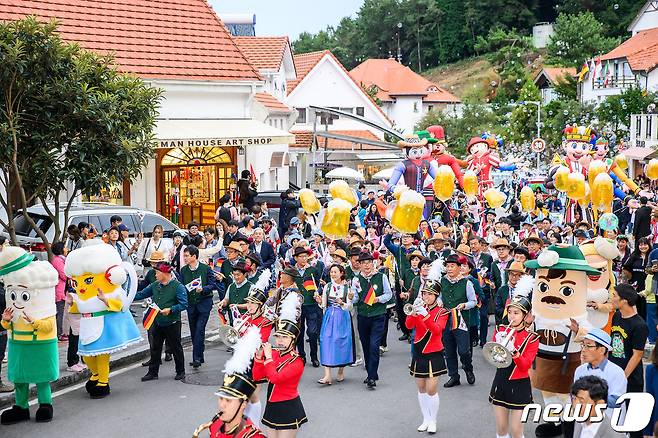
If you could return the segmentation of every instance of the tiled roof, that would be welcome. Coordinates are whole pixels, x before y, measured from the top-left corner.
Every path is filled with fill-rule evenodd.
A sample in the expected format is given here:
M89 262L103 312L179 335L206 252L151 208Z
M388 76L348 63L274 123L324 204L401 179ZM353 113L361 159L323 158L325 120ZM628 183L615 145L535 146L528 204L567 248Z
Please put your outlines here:
M336 150L380 150L384 149L374 145L364 144L357 144L347 141L330 138L323 138L317 137L318 149L324 149L325 145L325 141L327 141L327 149ZM311 149L313 135L312 131L292 131L291 133L295 135L296 142L290 147ZM360 138L377 141L382 141L371 132L367 130L332 130L329 132L336 134Z
M384 101L392 101L396 96L411 95L423 96L423 101L434 102L442 102L459 103L460 99L413 71L408 67L401 64L394 59L368 59L349 72L355 81L368 87L375 85L379 90L376 97Z
M560 78L569 77L573 77L577 75L577 72L575 68L555 67L544 67L537 76L543 73L551 83L556 83Z
M601 60L610 60L622 58L626 58L632 70L637 71L652 71L658 64L658 28L654 28L639 32L608 53L601 57Z
M284 113L288 113L292 112L292 109L280 101L269 93L261 92L263 93L256 93L255 96L256 100L262 104L267 108L273 112Z
M240 51L224 26L206 0L0 0L0 20L17 20L29 15L35 15L43 23L55 17L59 23L58 31L63 39L78 43L84 48L102 53L113 52L120 71L133 73L144 78L215 81L226 80L260 80L259 74Z
M252 37L241 36L233 38L240 49L251 63L259 70L278 70L282 62L286 47L289 46L289 41L287 36L279 37Z

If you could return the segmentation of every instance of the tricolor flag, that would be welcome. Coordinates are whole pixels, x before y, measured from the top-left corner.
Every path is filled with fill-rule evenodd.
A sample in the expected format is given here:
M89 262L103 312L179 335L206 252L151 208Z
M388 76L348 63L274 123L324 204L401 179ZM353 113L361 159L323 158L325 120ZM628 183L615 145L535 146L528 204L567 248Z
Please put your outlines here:
M306 291L317 291L317 286L316 286L314 281L313 278L309 278L303 282L303 286Z
M153 302L147 309L144 313L143 320L143 326L147 331L152 326L155 320L161 309Z
M223 309L218 309L218 315L220 323L220 325L224 325L228 324L227 319L223 311Z
M455 308L451 310L450 320L450 324L451 330L456 330L456 329L468 331L464 319L462 318L461 311Z
M578 82L582 82L585 77L589 71L589 68L586 60L583 64L583 65L578 77Z
M604 79L604 86L607 86L612 78L612 69L608 60L602 73L602 75Z
M366 294L364 298L364 303L367 305L371 306L374 304L376 300L376 296L375 291L373 286L371 285Z
M602 65L600 57L600 55L596 61L592 76L592 82L593 86L597 78L599 78L601 73Z
M429 227L425 229L423 233L423 237L426 239L428 239L432 237L432 234L429 228Z

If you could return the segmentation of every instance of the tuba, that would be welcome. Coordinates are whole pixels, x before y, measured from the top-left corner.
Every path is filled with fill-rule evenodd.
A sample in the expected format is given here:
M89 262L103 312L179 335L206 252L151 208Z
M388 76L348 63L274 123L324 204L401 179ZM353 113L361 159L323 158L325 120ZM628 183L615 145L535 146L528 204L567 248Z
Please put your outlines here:
M513 344L514 329L513 329L510 323L506 328L505 334L502 339L498 342L494 340L486 343L483 348L483 354L485 359L492 365L497 368L507 368L512 362L512 356L516 353L516 349Z
M227 324L221 325L218 329L218 336L220 341L228 347L233 347L237 342L240 337L248 327L247 326L244 319L235 305L231 305L229 308L233 319L233 325Z

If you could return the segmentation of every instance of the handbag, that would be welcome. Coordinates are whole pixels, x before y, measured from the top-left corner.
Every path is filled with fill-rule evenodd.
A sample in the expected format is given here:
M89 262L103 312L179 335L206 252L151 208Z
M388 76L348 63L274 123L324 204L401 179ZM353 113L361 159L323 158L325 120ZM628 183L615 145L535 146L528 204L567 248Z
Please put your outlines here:
M145 255L147 254L149 246L150 246L151 242L151 238L149 238L148 241L147 245L144 252L144 257L141 261L142 266L145 267L149 267L151 266L150 262L146 259Z

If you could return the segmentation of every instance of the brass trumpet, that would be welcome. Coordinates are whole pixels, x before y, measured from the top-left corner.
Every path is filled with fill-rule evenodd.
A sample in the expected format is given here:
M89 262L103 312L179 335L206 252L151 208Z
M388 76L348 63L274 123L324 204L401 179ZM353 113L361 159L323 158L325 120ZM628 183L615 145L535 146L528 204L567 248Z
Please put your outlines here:
M511 365L513 359L512 356L516 353L516 349L513 344L514 330L509 323L506 329L506 333L501 342L491 341L486 343L483 348L483 354L485 359L492 365L497 368L505 368ZM510 341L512 341L511 347L510 345Z
M414 307L412 303L405 303L403 307L403 313L408 316L412 314L414 311L413 307Z

